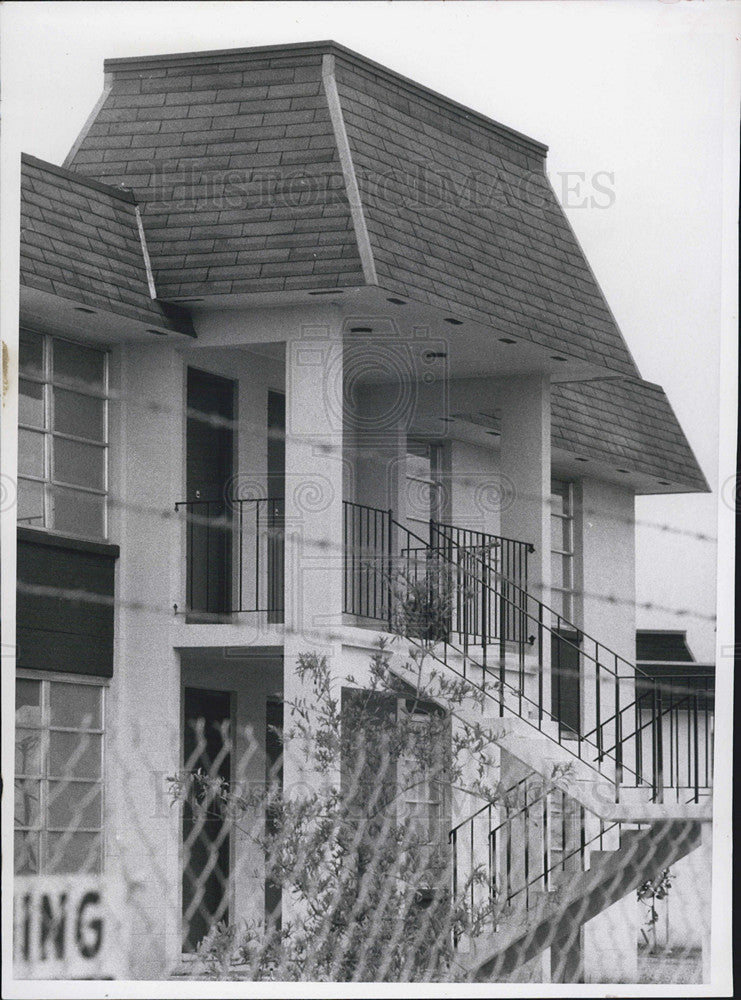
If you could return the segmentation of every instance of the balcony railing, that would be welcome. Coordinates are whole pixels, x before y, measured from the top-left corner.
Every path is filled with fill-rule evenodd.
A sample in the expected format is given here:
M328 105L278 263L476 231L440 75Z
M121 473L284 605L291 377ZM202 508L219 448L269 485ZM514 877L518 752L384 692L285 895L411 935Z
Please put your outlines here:
M284 616L284 500L280 498L254 498L256 499L204 500L180 502L175 505L176 511L185 514L186 538L186 604L183 610L191 620L221 620L226 616L242 612L266 612L270 623L281 623Z
M431 589L444 589L447 593L442 621L435 623L450 639L466 646L488 647L501 641L526 641L522 594L526 592L528 554L534 550L529 543L430 520L427 539L423 539L394 520L392 511L344 501L344 612L361 620L368 619L393 626L394 606L398 604L402 592L412 587L418 591L426 581ZM474 572L480 569L482 576L480 580Z
M343 609L346 614L391 625L392 605L392 581L395 549L392 512L344 500L343 507L343 536L344 554Z

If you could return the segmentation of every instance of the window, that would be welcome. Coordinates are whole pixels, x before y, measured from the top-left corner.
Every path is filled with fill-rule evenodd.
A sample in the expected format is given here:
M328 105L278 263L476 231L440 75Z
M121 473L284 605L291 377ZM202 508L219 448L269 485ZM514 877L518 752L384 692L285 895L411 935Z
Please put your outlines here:
M440 742L442 734L440 722L433 708L428 709L411 699L399 699L398 710L400 717L406 716L411 723L412 745L408 747L408 752L401 755L398 765L399 780L402 785L401 815L409 821L413 843L417 845L439 845L443 831L443 803L444 787L443 780L444 756Z
M409 862L416 881L416 889L422 893L418 900L423 906L431 901L424 893L441 886L447 877L447 836L449 825L445 799L446 787L446 767L451 737L448 721L438 707L430 703L421 703L413 698L400 698L397 703L397 718L409 722L408 739L397 763L397 784L399 795L397 802L397 816L407 822L407 844Z
M18 520L20 524L86 538L106 539L107 447L107 355L105 351L57 338L21 330L19 351L19 441Z
M15 870L17 874L99 872L102 865L102 819L103 689L101 685L19 678L16 682L15 791L15 833L14 842Z
M573 483L553 479L551 490L551 577L552 605L554 610L568 620L573 620L574 608L574 528Z

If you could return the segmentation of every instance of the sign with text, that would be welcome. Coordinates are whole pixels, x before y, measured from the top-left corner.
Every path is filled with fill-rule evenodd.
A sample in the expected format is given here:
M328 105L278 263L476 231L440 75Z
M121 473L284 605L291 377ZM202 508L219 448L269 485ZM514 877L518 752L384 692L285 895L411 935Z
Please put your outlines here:
M113 979L126 977L127 955L124 891L121 883L108 877L75 874L54 876L39 875L17 876L14 880L14 979Z

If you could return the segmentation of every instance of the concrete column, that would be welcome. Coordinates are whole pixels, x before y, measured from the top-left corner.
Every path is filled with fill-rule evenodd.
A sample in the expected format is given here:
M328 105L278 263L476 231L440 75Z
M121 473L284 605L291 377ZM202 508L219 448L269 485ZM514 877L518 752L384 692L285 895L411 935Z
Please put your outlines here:
M509 379L503 384L497 398L502 410L500 459L502 500L501 533L505 536L531 542L536 548L529 558L529 591L543 601L548 602L550 579L550 516L551 452L550 386L548 378L530 376Z
M304 739L295 728L299 720L290 707L303 702L312 727L317 721L317 694L309 674L302 681L298 672L299 657L326 658L332 675L332 696L341 699L342 648L338 633L343 613L343 355L340 317L330 313L326 322L297 326L289 331L286 347L285 556L285 631L283 677L284 721L283 778L285 796L297 800L324 784L339 785L339 762L322 775L313 756L317 746L311 735ZM303 903L285 892L281 903L284 924L301 918Z
M600 717L603 722L613 715L618 696L621 708L629 706L635 698L634 673L631 666L635 661L635 553L634 496L632 492L613 484L586 479L582 483L582 530L580 542L581 552L583 626L587 637L583 640L583 672L582 725L587 732L596 725L596 660L600 663ZM635 768L635 745L629 741L623 750L626 767ZM604 733L607 747L615 742L615 727L607 726ZM620 675L619 690L613 679L616 671ZM623 721L628 726L632 725L629 713Z
M501 409L501 450L500 455L501 535L531 543L535 551L528 556L528 592L536 599L548 605L550 594L550 530L551 440L550 383L547 377L528 376L512 378L502 382L497 392L497 401ZM533 599L527 602L528 618L526 622L527 633L536 636L536 642L527 652L531 675L527 688L529 697L537 700L538 688L536 673L538 652L542 657L543 681L543 708L550 708L550 634L544 631L540 651L537 640L538 607Z
M613 484L585 478L581 485L583 530L581 542L581 554L583 589L583 626L586 631L632 663L635 658L635 554L634 493Z
M111 688L108 807L113 817L109 851L130 887L138 885L132 899L132 975L140 979L165 976L179 960L181 935L179 901L179 810L170 807L165 777L178 772L180 748L180 661L170 642L173 606L184 589L184 562L181 551L179 526L172 507L182 496L184 429L184 378L182 360L168 345L138 346L122 351L119 433L111 445L127 455L111 497L119 510L117 540L121 548L117 582L116 660Z
M286 347L286 489L284 697L287 702L300 698L312 699L311 687L301 683L295 670L299 654L312 654L329 658L334 674L340 675L340 646L337 631L342 621L343 599L343 358L340 321L331 317L325 322L291 329ZM299 744L287 744L284 753L284 777L286 790L299 790L303 783L316 783ZM286 727L290 730L290 710L286 706Z

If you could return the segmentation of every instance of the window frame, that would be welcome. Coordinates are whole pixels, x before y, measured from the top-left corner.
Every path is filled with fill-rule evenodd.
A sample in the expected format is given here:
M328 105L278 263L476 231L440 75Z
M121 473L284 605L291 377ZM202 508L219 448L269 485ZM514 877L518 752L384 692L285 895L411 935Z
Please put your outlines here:
M574 482L554 477L551 482L550 496L551 538L550 557L558 556L562 562L562 586L556 586L551 579L551 592L560 594L561 601L560 617L573 622L575 607L575 533ZM565 527L567 538L566 548L553 548L553 519L562 521L561 539L563 539ZM560 497L563 501L563 511L555 511L552 497ZM563 492L559 492L559 488L563 488Z
M446 785L444 777L444 747L434 747L438 760L423 763L420 769L419 763L413 756L401 753L397 762L397 776L404 771L420 779L408 788L402 789L398 806L404 816L409 820L417 817L414 807L425 806L428 811L425 820L428 840L414 840L415 846L438 847L443 843L446 808ZM428 701L419 701L415 698L400 696L396 700L397 719L407 718L412 726L421 730L433 716L443 717L443 712L440 706ZM430 820L430 806L435 808L437 818Z
M110 444L110 349L99 345L87 343L22 326L19 335L27 334L41 341L42 351L41 372L26 372L19 369L19 398L21 381L42 386L43 426L22 422L19 413L18 430L41 435L43 439L43 477L24 472L18 474L18 489L20 493L22 481L40 485L42 493L42 512L43 524L28 523L29 519L18 520L18 525L61 536L106 542L109 536L109 505L110 479L109 466ZM55 444L57 440L96 448L103 452L102 469L102 487L92 487L64 482L55 476ZM102 401L102 440L55 429L56 419L54 389ZM102 530L100 534L89 531L78 533L53 526L53 493L57 490L102 498ZM60 342L100 353L103 363L103 389L96 390L77 382L56 381L53 361L55 344Z
M16 681L34 682L40 684L40 719L37 725L20 725L14 717L14 751L17 747L18 730L40 733L40 760L38 773L18 772L14 760L14 795L18 781L35 781L39 788L37 824L18 824L14 809L13 838L20 833L38 833L38 874L65 874L57 868L50 872L49 863L51 853L49 845L50 837L79 834L92 834L98 837L99 874L105 870L105 827L106 811L105 776L107 764L106 741L107 696L108 685L97 678L59 673L46 675L31 670L17 670ZM50 763L51 733L69 733L100 738L100 777L87 778L74 775L66 778L52 773ZM49 822L50 788L56 782L97 786L100 803L100 821L98 826L62 826ZM51 723L51 684L62 684L93 687L99 691L100 717L98 726L65 726Z

